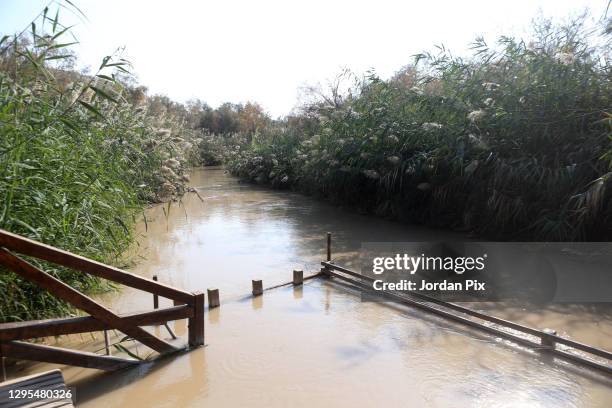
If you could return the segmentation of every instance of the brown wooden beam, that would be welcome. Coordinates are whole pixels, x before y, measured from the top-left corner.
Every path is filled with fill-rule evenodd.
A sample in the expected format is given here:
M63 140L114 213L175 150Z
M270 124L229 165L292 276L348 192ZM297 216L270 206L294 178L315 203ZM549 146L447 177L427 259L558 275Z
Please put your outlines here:
M0 347L4 356L10 358L45 362L57 364L69 365L111 371L139 364L139 360L133 360L109 356L103 356L88 352L82 351L78 351L62 348L16 341L11 341L4 343L0 343Z
M503 319L476 311L465 307L416 292L411 292L410 296L429 302L434 303L453 310L490 322L541 338L545 337L546 339L578 349L607 359L612 360L612 353L608 351L600 349L568 339L559 336L555 334L549 334L537 329L532 328ZM329 270L335 270L350 275L367 282L372 283L374 279L351 270L328 262L321 262L322 265Z
M509 332L468 319L419 302L399 295L389 291L381 291L375 293L376 295L394 300L400 303L407 304L472 327L487 332L496 336L505 338L519 344L575 362L597 369L612 375L612 367L585 358L579 355L547 347L542 347L540 343L529 340L526 338L511 334ZM372 287L362 282L334 272L330 270L327 272L334 277L366 290L371 290Z
M85 316L81 317L41 320L6 323L0 324L0 341L21 340L36 338L90 332L108 330L112 330L112 327L90 316ZM128 323L134 326L144 326L164 323L170 321L193 317L193 311L191 307L183 305L148 312L123 315L118 315Z
M190 293L124 271L84 257L14 234L4 230L0 229L0 246L19 253L41 259L79 271L87 273L135 288L159 295L167 298L189 304L193 298Z
M204 311L205 297L203 292L197 292L193 294L194 298L193 309L193 317L188 320L188 331L189 347L195 347L204 345Z
M54 295L89 314L93 317L112 327L117 329L137 340L154 350L163 353L178 351L174 346L158 338L141 328L132 324L118 316L100 304L57 279L39 269L4 249L0 247L0 264L4 265L22 277L32 282L45 289Z

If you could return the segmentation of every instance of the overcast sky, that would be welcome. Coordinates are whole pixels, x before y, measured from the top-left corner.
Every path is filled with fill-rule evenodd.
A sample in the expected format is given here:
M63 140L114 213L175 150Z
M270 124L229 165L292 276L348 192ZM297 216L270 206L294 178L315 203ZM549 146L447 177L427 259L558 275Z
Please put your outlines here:
M431 48L435 44L443 44L457 54L465 53L468 45L478 34L492 40L502 33L520 35L528 29L530 21L538 14L563 19L589 9L597 19L604 13L608 0L448 0L399 1L383 0L364 1L324 0L275 1L261 0L174 1L130 0L71 0L87 14L88 21L80 21L66 11L64 22L78 23L75 31L81 44L77 48L81 65L97 66L102 57L123 45L139 80L154 93L162 93L182 102L197 97L215 106L222 102L258 101L272 116L285 115L296 105L299 88L306 84L324 83L345 67L361 74L371 68L385 78L411 61L411 55ZM0 33L11 33L22 30L49 1L31 0L0 0Z

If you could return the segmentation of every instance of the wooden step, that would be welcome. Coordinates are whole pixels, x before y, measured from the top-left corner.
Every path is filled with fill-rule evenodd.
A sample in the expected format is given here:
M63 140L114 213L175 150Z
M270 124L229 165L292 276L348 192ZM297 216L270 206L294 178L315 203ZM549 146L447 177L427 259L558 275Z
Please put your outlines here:
M47 408L74 407L72 399L65 394L69 391L65 384L63 376L59 369L49 371L4 382L0 382L0 407L5 408L29 407L27 408L42 407ZM19 395L18 390L46 391L41 394L50 394L52 390L57 391L61 398L44 398L46 395L40 395L38 398L34 396L31 398L11 398L11 390L14 397Z

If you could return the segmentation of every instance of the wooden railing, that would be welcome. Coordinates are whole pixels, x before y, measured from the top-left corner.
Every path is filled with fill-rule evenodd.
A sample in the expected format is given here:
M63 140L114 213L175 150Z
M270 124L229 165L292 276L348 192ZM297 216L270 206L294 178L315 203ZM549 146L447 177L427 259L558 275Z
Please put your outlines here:
M171 353L180 350L168 342L153 335L140 326L162 324L173 320L188 319L188 347L196 347L204 344L204 294L200 292L190 293L124 271L87 258L40 243L0 229L0 265L10 270L26 280L32 282L75 307L89 314L90 316L9 323L0 324L0 356L10 358L31 360L109 370L113 370L140 363L138 360L117 357L42 345L25 342L23 340L42 337L115 329L138 341L161 354ZM118 315L104 306L19 257L17 254L26 255L151 293L174 301L174 307L127 315Z
M408 294L396 291L374 291L372 285L374 279L344 267L334 264L331 259L330 240L328 234L328 260L320 263L322 264L321 274L331 278L335 278L351 284L378 296L400 303L411 306L436 315L489 333L542 352L549 353L557 357L599 370L607 374L612 374L612 352L578 342L559 336L554 332L539 330L492 316L483 313L460 305L415 292ZM591 357L596 357L604 361L597 361ZM563 345L562 349L556 345Z

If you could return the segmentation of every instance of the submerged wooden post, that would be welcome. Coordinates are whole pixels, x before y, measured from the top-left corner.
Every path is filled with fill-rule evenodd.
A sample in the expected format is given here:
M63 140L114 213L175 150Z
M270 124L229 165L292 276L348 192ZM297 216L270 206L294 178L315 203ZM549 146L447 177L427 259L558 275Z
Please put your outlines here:
M547 348L551 349L555 349L555 345L556 343L554 339L548 336L549 335L557 335L556 331L552 329L545 329L542 331L546 334L545 335L541 337L541 345Z
M106 355L111 355L110 347L109 344L110 344L108 330L104 330L104 335L105 349Z
M177 337L170 327L169 328L168 322L163 323L163 324L170 335L173 339L177 339Z
M167 322L163 322L165 323L159 323L155 325L158 326L162 324L164 325L166 329L173 339L177 339L177 337L174 333L169 326ZM154 306L153 304L154 309L158 309L159 307L159 299L158 295L154 294L153 295L153 300ZM155 275L151 278L157 283L158 279L157 275ZM175 304L176 306L176 301Z
M205 297L203 292L195 292L193 298L193 302L192 306L193 310L193 317L189 318L188 329L189 347L195 347L204 345L204 313Z
M326 259L329 263L331 260L331 239L332 235L331 232L327 232L327 257Z
M157 294L153 294L153 305L154 309L158 309L159 305L159 299ZM153 278L153 280L157 282L158 280L158 279L157 275L154 275Z
M208 299L209 309L215 308L220 306L219 291L219 289L214 288L216 289L207 289L208 295Z
M253 296L258 296L263 294L263 285L262 280L252 280L252 292Z
M293 270L293 285L295 286L302 285L303 283L303 270Z

